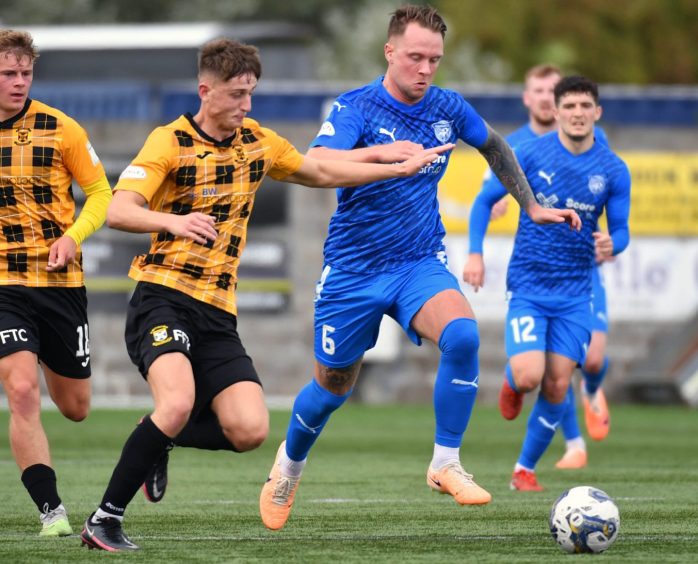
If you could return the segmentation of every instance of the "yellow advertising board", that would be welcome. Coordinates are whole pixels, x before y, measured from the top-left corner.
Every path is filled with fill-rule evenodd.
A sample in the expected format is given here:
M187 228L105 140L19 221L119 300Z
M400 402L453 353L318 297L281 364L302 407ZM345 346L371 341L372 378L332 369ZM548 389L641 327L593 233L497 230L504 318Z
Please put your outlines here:
M686 236L698 236L698 153L624 152L618 152L619 156L628 164L632 178L630 228L633 235ZM454 234L467 232L470 209L473 201L479 191L487 169L485 161L479 153L470 149L460 149L453 152L446 174L439 185L439 194L441 214L447 231ZM499 234L514 234L517 225L519 209L517 204L511 200L506 215L491 222L488 233Z

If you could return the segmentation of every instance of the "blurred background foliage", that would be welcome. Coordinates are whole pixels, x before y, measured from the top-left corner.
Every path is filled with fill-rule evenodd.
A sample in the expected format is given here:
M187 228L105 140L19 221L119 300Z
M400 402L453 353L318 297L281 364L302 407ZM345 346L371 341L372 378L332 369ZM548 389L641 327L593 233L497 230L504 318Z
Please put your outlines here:
M519 82L527 67L542 61L557 63L566 71L587 74L599 82L623 84L698 84L698 0L432 0L431 4L438 8L448 23L447 50L439 78L443 82ZM5 27L46 24L188 21L215 21L226 23L278 20L296 22L312 30L318 65L317 77L324 79L369 80L384 69L382 50L389 13L404 2L392 0L79 0L3 0L0 4L0 23Z

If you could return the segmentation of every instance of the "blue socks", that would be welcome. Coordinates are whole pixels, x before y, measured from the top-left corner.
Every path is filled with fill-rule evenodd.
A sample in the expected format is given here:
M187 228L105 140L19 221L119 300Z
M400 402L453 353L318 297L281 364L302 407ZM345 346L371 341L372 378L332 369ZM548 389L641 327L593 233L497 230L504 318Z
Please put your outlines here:
M591 395L595 394L601 385L606 375L609 365L609 358L605 356L603 366L599 372L595 374L586 371L582 368L582 373L584 377L585 387L588 394Z
M520 391L517 387L514 381L513 374L511 367L509 363L507 363L505 367L505 377L509 385L512 389L513 390L518 393Z
M304 460L323 429L331 414L343 404L351 396L351 391L341 396L331 393L320 386L317 381L314 379L302 389L295 400L287 433L286 442L286 452L289 458L294 461L300 461Z
M562 402L558 404L552 404L539 394L528 421L527 431L518 462L522 466L530 470L534 470L537 463L551 442L568 406L568 397Z
M567 441L581 437L581 431L579 427L577 417L576 400L572 385L570 385L565 401L567 407L565 411L561 422L561 426L564 437Z
M459 318L452 321L445 327L439 340L439 347L442 353L434 387L433 399L436 422L435 444L458 449L461 444L463 435L467 427L477 394L479 366L478 361L479 338L476 321L468 318Z

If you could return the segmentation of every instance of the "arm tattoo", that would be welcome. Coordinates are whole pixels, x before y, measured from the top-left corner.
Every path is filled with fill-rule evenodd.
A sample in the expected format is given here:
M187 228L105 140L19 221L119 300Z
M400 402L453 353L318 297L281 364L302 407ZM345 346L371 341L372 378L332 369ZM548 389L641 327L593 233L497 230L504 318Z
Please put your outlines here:
M488 135L486 142L479 150L488 163L492 171L516 200L523 210L527 210L531 203L535 202L534 196L527 180L511 148L501 135L487 125Z

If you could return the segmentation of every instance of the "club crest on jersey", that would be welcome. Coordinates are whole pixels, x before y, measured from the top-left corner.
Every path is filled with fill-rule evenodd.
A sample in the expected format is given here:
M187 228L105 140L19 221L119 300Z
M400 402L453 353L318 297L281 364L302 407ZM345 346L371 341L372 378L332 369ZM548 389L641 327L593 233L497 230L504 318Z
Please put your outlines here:
M160 325L155 327L150 330L150 334L152 335L153 341L152 346L160 346L169 342L172 341L172 337L168 333L168 325Z
M328 121L324 121L318 133L318 137L323 135L327 136L331 136L335 135L335 131L334 127L332 123Z
M605 177L601 175L593 175L589 177L588 187L591 193L595 195L598 195L604 191L606 183Z
M19 128L15 130L15 136L14 145L26 145L31 143L31 129L27 128Z
M237 144L232 147L234 154L234 160L235 164L240 165L244 165L248 160L248 156L242 144Z
M445 120L441 120L434 123L431 126L437 139L443 144L449 141L452 135L452 122Z

